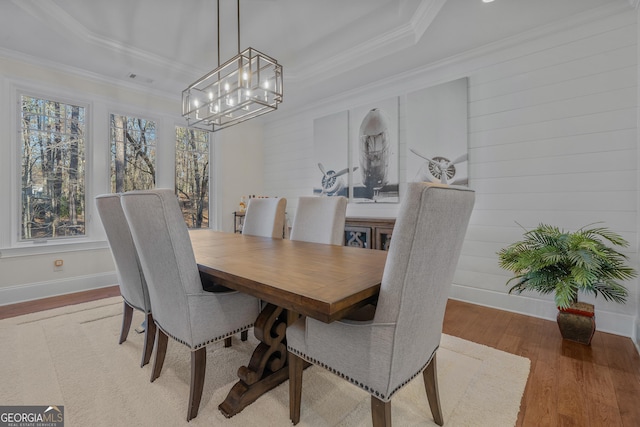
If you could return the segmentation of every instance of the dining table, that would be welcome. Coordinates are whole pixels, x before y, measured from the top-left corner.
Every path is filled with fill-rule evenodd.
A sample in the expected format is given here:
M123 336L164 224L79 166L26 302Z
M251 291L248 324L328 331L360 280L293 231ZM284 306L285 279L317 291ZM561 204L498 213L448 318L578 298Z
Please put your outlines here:
M247 364L238 369L238 380L218 408L227 418L237 414L265 393L288 379L286 328L301 316L306 316L328 323L341 319L358 309L377 300L387 255L385 251L254 236L216 231L211 229L194 229L189 232L196 261L204 285L213 284L252 295L260 299L262 308L254 324L254 334L258 342Z

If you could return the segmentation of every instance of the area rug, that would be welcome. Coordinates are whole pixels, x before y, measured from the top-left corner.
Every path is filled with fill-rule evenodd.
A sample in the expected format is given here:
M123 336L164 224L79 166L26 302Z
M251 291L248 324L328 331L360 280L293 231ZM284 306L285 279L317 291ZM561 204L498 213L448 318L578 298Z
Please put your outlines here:
M150 383L151 364L139 368L143 337L132 330L126 343L118 345L123 303L119 296L88 303L59 308L0 321L0 405L64 405L65 426L215 426L289 426L288 383L283 384L263 396L239 414L227 420L217 408L235 382L237 368L247 363L257 340L252 337L245 343L234 337L232 348L225 348L221 342L208 347L205 385L198 417L187 424L186 419L190 372L190 356L186 347L170 340L162 373L154 383ZM530 367L528 359L443 334L438 356L438 374L442 409L446 426L513 426L516 422ZM370 395L321 368L312 366L304 372L300 426L371 426ZM421 375L394 396L392 403L392 421L395 426L434 426ZM136 312L133 325L139 324L144 318Z

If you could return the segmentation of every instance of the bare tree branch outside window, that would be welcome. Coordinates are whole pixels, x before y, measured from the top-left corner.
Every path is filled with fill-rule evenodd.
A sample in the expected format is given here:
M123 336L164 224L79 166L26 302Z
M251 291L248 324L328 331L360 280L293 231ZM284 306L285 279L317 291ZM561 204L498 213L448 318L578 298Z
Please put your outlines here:
M156 122L140 118L111 114L110 121L111 167L111 192L123 192L133 190L151 189L155 187L156 128Z
M185 221L189 228L209 228L209 132L181 127L176 127L176 190Z
M86 114L85 107L25 95L21 95L21 132L22 152L21 158L22 188L20 240L54 239L63 237L83 236L85 232L85 122Z

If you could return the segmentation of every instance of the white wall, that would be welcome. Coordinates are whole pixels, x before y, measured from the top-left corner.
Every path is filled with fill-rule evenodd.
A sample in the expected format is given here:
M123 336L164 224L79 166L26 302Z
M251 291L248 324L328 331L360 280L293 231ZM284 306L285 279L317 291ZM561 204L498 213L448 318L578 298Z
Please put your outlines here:
M262 125L250 121L214 133L215 178L217 182L215 186L218 191L216 198L218 202L216 213L220 230L231 233L234 229L233 222L233 212L239 210L239 203L242 196L257 195L269 195L264 193L262 180L263 172L263 154Z
M632 266L637 267L638 231L637 45L637 14L630 9L596 17L581 16L544 31L538 30L445 62L410 71L394 80L359 88L341 97L323 101L299 114L287 117L277 116L265 128L265 191L278 192L288 198L291 216L298 196L310 194L316 170L313 160L313 119L395 95L400 95L400 178L405 179L404 159L406 126L405 95L412 91L465 76L469 76L469 185L477 191L477 199L451 293L454 298L554 320L556 311L551 299L534 294L508 295L505 283L510 276L498 267L496 251L521 237L522 231L515 221L528 228L545 221L571 230L600 220L630 241L632 246L626 250ZM626 305L609 303L600 298L595 301L598 329L628 336L636 336L635 325L640 303L637 280L628 284L630 295ZM349 205L348 215L395 216L398 206Z

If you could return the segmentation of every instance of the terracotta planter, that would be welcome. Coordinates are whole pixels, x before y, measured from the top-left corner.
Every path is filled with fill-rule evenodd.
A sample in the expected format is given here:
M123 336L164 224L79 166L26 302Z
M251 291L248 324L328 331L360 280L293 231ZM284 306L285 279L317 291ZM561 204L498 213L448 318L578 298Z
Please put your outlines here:
M590 345L591 340L595 331L595 323L594 306L591 304L578 302L565 309L559 309L557 317L557 322L561 333L564 339L587 345Z

